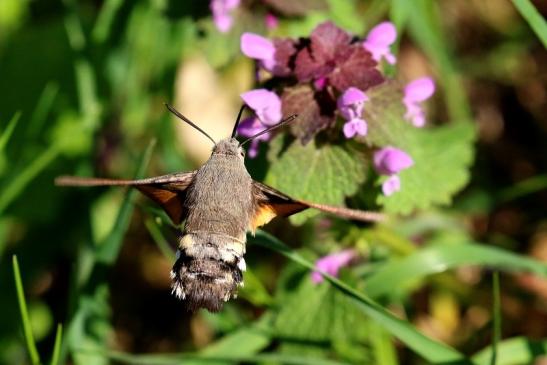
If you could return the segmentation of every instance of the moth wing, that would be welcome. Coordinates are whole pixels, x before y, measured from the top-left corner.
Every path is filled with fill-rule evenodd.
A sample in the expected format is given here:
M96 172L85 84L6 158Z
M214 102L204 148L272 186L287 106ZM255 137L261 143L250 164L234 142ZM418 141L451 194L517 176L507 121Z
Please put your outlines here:
M130 186L135 188L162 207L175 224L180 224L185 217L184 202L187 188L192 182L196 171L176 173L150 178L135 180L123 180L96 178L89 178L69 176L63 176L59 177L55 180L55 184L59 186Z
M267 223L276 216L281 216L286 217L304 210L308 208L312 208L347 219L357 220L365 222L374 222L381 221L385 218L383 214L376 212L358 210L310 202L294 199L283 193L269 186L259 182L253 181L253 196L257 206L252 222L252 230Z

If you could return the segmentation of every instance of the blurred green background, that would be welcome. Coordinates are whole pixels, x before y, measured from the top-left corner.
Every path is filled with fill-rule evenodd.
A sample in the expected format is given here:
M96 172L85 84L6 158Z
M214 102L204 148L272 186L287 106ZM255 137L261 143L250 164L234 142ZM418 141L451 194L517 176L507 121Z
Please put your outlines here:
M156 175L196 168L206 159L210 149L208 141L170 117L162 103L170 102L216 138L227 136L240 104L239 93L253 88L254 64L239 53L239 35L244 31L283 36L306 36L320 22L329 18L348 31L361 35L381 20L392 19L401 30L397 70L389 70L397 78L406 81L425 74L433 75L440 85L429 110L431 120L473 119L476 126L476 156L468 186L455 197L452 205L420 212L379 228L363 228L336 221L332 227L317 218L295 228L287 221L275 221L266 228L310 261L340 244L353 244L369 256L370 263L362 263L341 278L369 295L429 337L471 356L492 343L492 258L505 271L519 272L501 275L501 327L498 364L533 363L547 352L547 142L547 31L542 17L547 13L546 2L496 0L392 1L325 1L320 8L311 0L300 12L280 12L279 1L243 1L236 14L235 27L224 35L214 28L207 1L123 0L0 0L0 364L32 363L28 356L12 269L12 254L18 256L32 333L43 363L47 363L54 352L57 323L64 325L58 355L60 363L89 364L124 363L180 363L174 357L131 357L127 354L179 354L191 363L199 353L215 357L199 363L332 363L417 364L436 361L434 355L410 349L392 338L403 336L349 307L347 298L327 285L312 286L306 269L256 244L248 248L246 288L218 314L188 313L170 293L169 271L178 232L161 219L163 212L122 189L71 189L54 187L53 180L58 175L126 177ZM502 248L516 256L494 258L489 252L458 250L434 251L439 263L428 261L429 244L457 241ZM265 175L267 161L260 157L248 163L251 175L260 181ZM263 18L270 11L280 18L279 28L267 31ZM489 352L473 359L487 364Z

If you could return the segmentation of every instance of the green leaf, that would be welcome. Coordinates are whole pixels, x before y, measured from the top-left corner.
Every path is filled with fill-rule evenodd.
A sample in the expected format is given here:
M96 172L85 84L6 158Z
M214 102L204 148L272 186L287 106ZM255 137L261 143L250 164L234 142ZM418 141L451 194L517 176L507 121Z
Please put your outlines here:
M323 274L324 278L329 282L338 290L349 298L353 304L370 318L375 321L394 336L398 338L416 353L428 361L436 363L469 364L469 362L464 355L451 347L428 337L421 333L413 326L409 323L397 317L363 294L352 288L343 282L329 275ZM258 244L264 247L275 251L295 262L311 270L314 270L314 264L305 259L276 238L262 231L258 231L256 237L250 237L250 242Z
M363 153L351 147L350 143L345 143L341 145L334 145L324 144L318 147L313 140L304 146L298 141L294 141L286 150L282 150L283 137L279 136L271 142L268 157L272 163L266 177L266 182L281 191L295 198L326 204L337 205L343 205L345 197L353 195L358 191L359 187L365 180L367 164ZM291 217L291 221L295 224L301 224L310 217L316 215L316 211L310 210Z
M12 262L13 269L18 301L21 315L25 339L30 358L33 365L40 365L40 359L39 354L37 350L34 338L27 308L21 276L18 261L16 255L13 255Z
M371 100L365 109L365 117L369 124L369 133L366 138L367 142L378 147L391 146L404 150L415 160L413 166L400 172L401 190L388 197L380 195L377 202L383 204L387 212L407 214L416 209L425 209L435 204L449 204L453 195L466 184L469 178L469 169L473 156L474 126L470 123L464 122L433 128L416 128L401 118L404 114L404 108L401 102L402 96L397 92L398 88L395 83L386 83L371 90L368 94ZM382 182L387 177L380 177Z
M477 265L493 267L512 272L530 272L547 278L547 264L498 248L481 244L460 244L439 245L421 250L402 259L396 260L386 264L367 279L366 291L369 296L377 298L401 287L417 281L428 275L441 272L464 265Z
M291 339L311 341L342 341L346 339L355 339L359 329L366 323L364 317L351 303L346 296L325 283L317 284L313 283L308 272L304 273L300 270L287 278L286 281L292 286L295 281L299 280L298 288L291 288L290 294L283 298L283 304L276 318L274 325L276 335L280 337L286 337Z
M546 355L547 355L547 339L533 340L523 337L515 337L499 342L497 346L497 350L498 356L497 365L530 364L534 363L534 360ZM489 365L491 360L493 350L491 346L488 346L472 357L473 363L479 365Z

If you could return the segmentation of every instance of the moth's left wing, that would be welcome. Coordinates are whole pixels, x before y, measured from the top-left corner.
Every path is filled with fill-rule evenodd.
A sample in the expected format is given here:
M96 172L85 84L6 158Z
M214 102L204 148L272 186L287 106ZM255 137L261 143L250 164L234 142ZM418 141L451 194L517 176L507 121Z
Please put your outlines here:
M70 176L64 176L58 177L55 181L56 185L63 186L132 186L161 206L175 224L180 224L184 218L186 213L183 205L187 188L191 183L195 175L196 171L183 172L137 180L121 180L98 178L90 178Z
M308 208L312 208L341 217L349 219L367 222L376 222L384 219L384 215L380 213L367 211L358 210L321 204L294 199L283 193L269 186L259 182L253 181L253 199L256 203L257 207L252 222L252 230L267 223L276 216L286 217L304 210Z

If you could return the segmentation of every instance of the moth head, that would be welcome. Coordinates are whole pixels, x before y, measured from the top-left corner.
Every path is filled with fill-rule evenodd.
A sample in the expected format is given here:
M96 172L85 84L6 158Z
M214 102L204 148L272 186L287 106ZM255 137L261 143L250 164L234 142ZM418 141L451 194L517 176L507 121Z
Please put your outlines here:
M234 138L227 138L218 142L213 148L212 155L219 155L236 156L243 160L245 156L245 150L241 147L239 142Z

